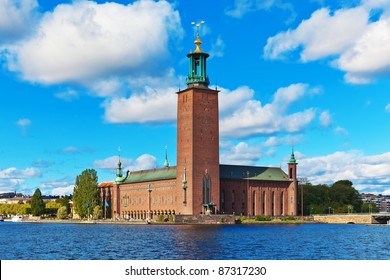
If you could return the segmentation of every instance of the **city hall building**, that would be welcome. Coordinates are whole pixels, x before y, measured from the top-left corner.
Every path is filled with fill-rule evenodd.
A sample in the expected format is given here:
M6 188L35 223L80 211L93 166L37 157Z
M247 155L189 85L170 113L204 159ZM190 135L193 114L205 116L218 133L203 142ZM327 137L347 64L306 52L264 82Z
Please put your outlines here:
M209 55L200 49L201 41L198 35L195 41L196 49L187 55L189 59L189 73L186 80L187 88L177 92L177 166L170 166L166 155L164 168L136 171L123 173L120 158L118 163L115 180L111 182L104 182L99 185L99 190L103 205L107 207L107 218L112 217L119 219L154 219L161 215L175 215L220 214L282 216L297 215L297 165L293 151L288 164L288 175L281 168L271 167L232 165L220 164L219 157L219 127L218 90L208 88L209 81L206 71L206 61Z

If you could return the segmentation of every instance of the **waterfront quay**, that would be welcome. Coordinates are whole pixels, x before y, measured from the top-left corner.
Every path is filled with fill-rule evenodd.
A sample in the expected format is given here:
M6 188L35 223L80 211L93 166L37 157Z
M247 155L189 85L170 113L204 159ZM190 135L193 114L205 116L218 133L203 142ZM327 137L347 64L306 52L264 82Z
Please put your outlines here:
M370 214L364 213L366 214L342 214L320 215L313 215L313 221L320 223L341 224L385 224L390 225L390 213L380 213Z

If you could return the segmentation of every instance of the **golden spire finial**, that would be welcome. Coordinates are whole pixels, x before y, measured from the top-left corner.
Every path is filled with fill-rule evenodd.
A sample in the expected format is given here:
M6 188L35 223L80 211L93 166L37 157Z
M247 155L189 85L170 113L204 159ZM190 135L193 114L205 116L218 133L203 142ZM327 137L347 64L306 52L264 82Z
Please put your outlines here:
M196 36L196 38L194 42L196 46L196 49L193 51L196 53L202 52L200 48L200 46L202 43L202 42L199 37L199 30L201 25L205 23L205 21L203 20L197 23L193 22L191 22L191 24L196 26L197 31Z

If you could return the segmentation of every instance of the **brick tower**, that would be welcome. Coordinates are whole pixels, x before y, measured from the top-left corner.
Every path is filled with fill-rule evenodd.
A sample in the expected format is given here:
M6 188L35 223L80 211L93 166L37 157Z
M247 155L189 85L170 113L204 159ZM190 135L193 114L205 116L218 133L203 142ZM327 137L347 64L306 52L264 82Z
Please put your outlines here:
M298 189L297 168L297 164L295 157L293 149L291 155L289 162L288 163L288 177L291 182L290 184L288 194L289 192L289 206L288 215L295 216L297 215L297 203Z
M196 47L195 51L191 52L186 56L189 58L189 74L186 80L187 88L178 92L177 121L177 192L178 196L177 205L177 214L196 214L209 212L213 213L219 209L220 187L219 160L219 123L218 100L218 90L208 89L209 81L206 71L206 59L210 56L200 49L201 41L198 33L195 42Z

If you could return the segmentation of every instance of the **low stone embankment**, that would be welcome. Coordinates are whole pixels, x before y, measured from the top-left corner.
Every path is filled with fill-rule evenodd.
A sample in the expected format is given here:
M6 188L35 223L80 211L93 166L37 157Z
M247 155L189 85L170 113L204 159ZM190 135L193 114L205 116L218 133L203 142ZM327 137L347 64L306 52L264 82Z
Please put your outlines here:
M346 224L350 223L359 224L372 224L373 220L372 215L368 214L367 215L357 214L356 215L352 214L345 214L343 215L313 215L313 218L314 222L324 223L341 224Z

